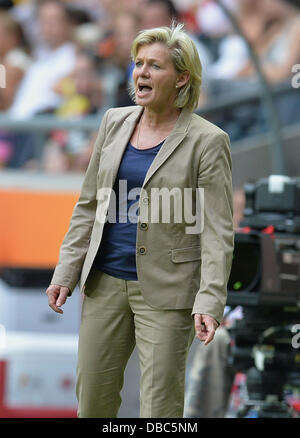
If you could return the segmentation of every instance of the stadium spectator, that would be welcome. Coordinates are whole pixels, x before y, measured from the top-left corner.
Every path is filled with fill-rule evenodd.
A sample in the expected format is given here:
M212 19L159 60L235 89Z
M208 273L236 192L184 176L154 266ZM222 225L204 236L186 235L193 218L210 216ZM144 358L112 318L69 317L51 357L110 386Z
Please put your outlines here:
M132 77L133 64L131 61L131 45L137 34L140 24L140 18L138 14L124 10L115 15L114 22L114 30L113 34L114 44L115 47L111 61L116 69L118 69L118 82L116 85L115 101L117 106L122 106L133 105L133 102L130 97L128 91L128 81L130 81Z
M272 83L276 83L284 81L290 78L291 74L291 67L300 62L300 50L299 46L300 32L300 15L298 10L288 3L281 0L262 0L260 9L261 13L256 15L256 22L260 22L259 17L262 17L264 22L261 31L257 32L258 37L252 41L254 47L259 55L262 65L263 71L268 81ZM239 77L251 77L256 73L253 65L249 62L239 73Z
M20 118L29 117L41 112L52 111L59 105L60 100L58 95L52 89L58 81L71 72L74 67L76 48L71 40L72 30L71 20L68 11L62 3L54 0L44 0L38 8L38 18L41 36L47 45L47 49L44 54L37 59L28 70L22 82L10 111L12 117Z
M47 45L47 49L32 64L27 71L17 91L14 102L7 112L13 118L22 119L26 119L42 113L53 112L60 105L61 97L54 90L56 83L65 76L71 73L74 67L76 51L76 46L71 40L73 25L67 9L62 2L54 0L44 0L39 3L37 11L38 21L40 32L40 37ZM7 164L8 167L15 168L25 167L28 168L36 168L38 165L38 160L41 149L45 140L35 133L20 132L14 135L14 142L13 153Z
M21 80L31 63L31 59L26 41L21 26L12 17L8 12L1 9L0 12L0 60L2 79L0 87L0 111L5 112L11 105ZM0 167L5 167L7 163L10 159L13 153L14 135L10 132L0 128Z
M232 26L230 21L224 13L220 6L213 0L200 0L198 3L198 7L195 13L195 17L196 21L198 27L203 33L212 38L217 38L222 37L226 35L232 31ZM239 3L239 0L222 0L225 6L229 8L233 12L235 12Z
M56 85L56 92L62 96L63 100L61 106L55 111L55 115L63 118L80 119L85 116L95 114L99 111L103 103L102 88L100 80L97 74L95 63L91 57L84 53L78 53L75 62L75 67L71 75L65 78ZM43 158L43 169L48 172L59 172L73 170L77 170L84 171L82 161L86 166L88 163L84 159L89 142L90 134L81 130L74 129L72 130L54 130L45 146Z
M44 52L45 46L45 42L40 37L40 30L37 18L37 11L39 6L43 0L29 0L31 1L20 2L16 3L11 12L16 20L22 25L25 34L31 45L32 51L37 57ZM84 14L91 21L97 21L101 15L100 2L99 0L89 0L81 1L63 0L59 3L65 4L70 14L70 17L77 28L79 16L83 17Z
M297 9L281 0L272 1L268 0L240 0L237 15L237 19L242 31L252 46L260 62L262 70L268 82L273 85L289 81L292 73L292 65L300 62L300 51L297 43L300 31L300 15ZM260 94L260 81L255 68L249 56L248 49L244 41L237 35L232 33L221 39L219 57L210 68L210 80L208 90L208 98L213 102L217 97L238 96L242 93L253 94ZM226 112L215 114L212 121L220 126L230 134L232 140L238 140L250 135L262 133L266 128L266 116L259 99L250 103L242 104L237 107L230 108ZM299 120L299 99L293 89L291 93L286 93L276 98L276 102L280 120L283 125L293 123Z
M277 83L289 79L291 72L291 67L300 61L300 51L298 43L300 35L300 15L298 10L286 2L279 0L240 0L237 12L237 21L243 33L259 57L263 71L268 81L272 83ZM242 78L253 79L256 75L255 67L249 57L246 45L242 38L231 31L228 35L223 35L220 45L219 55L216 63L211 66L210 71L210 76L214 79L235 79L238 87L242 86L238 79ZM228 83L224 87L224 92L228 91Z
M241 70L246 66L249 61L249 55L247 45L243 37L239 35L229 26L226 29L223 25L223 33L221 33L222 26L217 32L220 37L217 49L217 58L214 63L210 66L209 71L210 81L229 80L235 79ZM262 2L259 0L241 0L236 7L235 15L238 23L250 44L255 45L262 33L264 26L264 18L262 12ZM229 88L224 87L226 91Z
M99 24L105 34L111 34L114 29L114 19L120 11L124 11L135 14L140 13L144 13L145 7L145 0L115 0L113 1L109 0L99 0L101 11L101 15L99 20Z
M31 59L21 26L12 17L7 11L0 11L0 63L5 69L5 88L0 88L0 111L5 111L10 107L19 84L31 63Z

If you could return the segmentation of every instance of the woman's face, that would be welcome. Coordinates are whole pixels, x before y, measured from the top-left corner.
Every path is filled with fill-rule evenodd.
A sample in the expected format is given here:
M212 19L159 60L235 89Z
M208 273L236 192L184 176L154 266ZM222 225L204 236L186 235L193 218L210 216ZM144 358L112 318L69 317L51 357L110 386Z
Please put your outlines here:
M139 48L135 62L135 67L133 73L133 79L135 88L136 100L137 105L148 107L153 110L159 112L163 111L167 107L174 107L174 102L176 98L178 90L176 89L176 85L179 79L179 75L176 71L173 64L168 49L162 44L158 43L154 43L149 45L144 45Z

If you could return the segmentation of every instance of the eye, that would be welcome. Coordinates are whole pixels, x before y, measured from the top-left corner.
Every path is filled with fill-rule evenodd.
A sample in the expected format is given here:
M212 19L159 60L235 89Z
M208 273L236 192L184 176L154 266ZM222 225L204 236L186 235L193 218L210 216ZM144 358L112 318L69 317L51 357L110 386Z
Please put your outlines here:
M142 62L140 61L136 61L135 64L136 67L140 67L142 64Z
M156 64L153 64L153 67L156 69L160 69L160 66Z

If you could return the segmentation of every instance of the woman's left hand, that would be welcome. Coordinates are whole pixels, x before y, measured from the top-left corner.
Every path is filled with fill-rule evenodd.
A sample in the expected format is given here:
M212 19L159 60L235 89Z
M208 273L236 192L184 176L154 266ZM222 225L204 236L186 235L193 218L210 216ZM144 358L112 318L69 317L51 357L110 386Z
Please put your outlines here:
M194 316L195 329L196 335L200 340L204 342L204 345L208 345L212 340L214 338L215 332L219 324L218 323L212 316L205 314L197 314L197 312Z

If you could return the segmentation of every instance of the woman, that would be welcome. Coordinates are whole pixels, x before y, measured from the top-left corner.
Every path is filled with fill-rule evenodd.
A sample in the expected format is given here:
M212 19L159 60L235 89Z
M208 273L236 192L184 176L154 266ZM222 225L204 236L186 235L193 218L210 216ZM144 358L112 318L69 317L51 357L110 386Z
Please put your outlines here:
M20 24L11 16L9 12L0 11L0 63L5 68L6 74L5 88L0 88L0 111L7 111L13 102L17 90L25 73L31 64L32 60L30 56L27 42L25 39L23 30Z
M194 44L182 29L182 24L169 28L165 27L142 31L133 42L132 53L135 64L133 78L136 106L108 110L103 118L78 202L75 207L69 230L61 247L60 259L47 292L50 308L62 314L61 307L80 279L80 286L84 293L79 342L77 377L78 417L116 417L121 401L120 395L125 367L136 343L138 350L141 370L140 417L183 417L185 364L189 347L195 335L207 345L213 338L215 330L222 319L226 298L226 287L231 264L233 243L231 165L228 135L192 112L198 103L201 79L201 64ZM191 216L204 192L204 207L198 215L204 217L204 228L192 226ZM180 215L184 200L184 214ZM195 196L198 187L201 195Z
M300 51L298 42L300 37L300 16L298 8L282 0L265 0L259 3L260 13L263 25L260 32L257 32L256 39L253 38L251 42L259 56L262 65L262 69L268 81L274 84L289 80L292 75L292 67L300 62ZM245 78L249 81L255 74L255 68L250 59L243 69L239 72L238 77ZM244 20L248 20L247 16Z
M23 30L19 23L11 16L9 12L0 9L0 113L8 111L14 100L18 88L24 75L31 63L31 58L29 54L28 45L24 37ZM9 164L12 155L13 157L15 136L13 133L1 128L0 131L0 168L5 167Z

